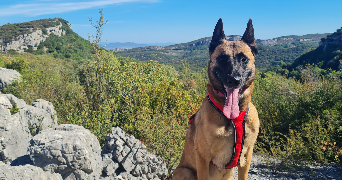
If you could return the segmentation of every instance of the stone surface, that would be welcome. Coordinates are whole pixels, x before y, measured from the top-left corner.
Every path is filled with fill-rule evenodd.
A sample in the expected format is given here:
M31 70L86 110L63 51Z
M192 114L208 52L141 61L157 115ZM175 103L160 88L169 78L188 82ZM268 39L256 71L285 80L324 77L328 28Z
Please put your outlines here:
M62 180L62 178L60 174L47 172L38 167L30 165L20 166L11 166L7 164L0 164L0 179L13 180L13 179L28 180L30 179L35 180Z
M40 167L46 171L60 173L64 179L99 179L102 169L101 148L97 139L90 131L80 126L67 124L63 124L51 129L44 130L32 138L31 143L28 149L29 149L31 159L34 165Z
M20 73L14 70L10 69L8 69L0 67L0 91L5 88L9 85L13 83L15 81L20 80L20 75L21 77Z
M29 142L33 136L37 134L41 130L56 126L57 124L56 112L54 110L52 104L46 101L39 100L35 101L34 105L38 107L31 106L26 104L24 100L16 98L13 94L0 94L0 161L3 161L5 163L10 163L16 159L24 156L28 155L27 148L30 144ZM16 104L17 109L18 113L11 114L10 110L15 107ZM17 160L16 164L17 163L21 164L20 160L23 158Z
M115 171L115 174L111 173L103 173L104 176L113 177L119 177L119 176L123 179L159 179L166 176L168 172L165 163L161 158L154 155L147 151L146 147L141 142L130 135L126 134L123 130L118 127L113 127L111 133L107 134L106 139L106 143L103 148L102 155L105 159L111 159L114 163L118 163L119 167L114 166L113 170L110 166L106 166L105 172L111 172Z

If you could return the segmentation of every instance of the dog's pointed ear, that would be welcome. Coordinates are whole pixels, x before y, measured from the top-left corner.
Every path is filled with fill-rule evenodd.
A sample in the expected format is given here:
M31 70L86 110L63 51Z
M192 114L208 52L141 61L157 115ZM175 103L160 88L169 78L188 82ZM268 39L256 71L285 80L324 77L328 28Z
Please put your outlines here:
M225 35L223 30L223 26L222 19L220 18L217 23L214 30L211 42L209 46L209 51L210 55L212 54L217 46L221 44L223 39L225 39Z
M257 53L257 48L255 43L254 30L253 26L252 21L250 18L249 21L248 20L246 31L245 30L244 34L242 38L242 41L246 43L251 49L252 52L255 56Z

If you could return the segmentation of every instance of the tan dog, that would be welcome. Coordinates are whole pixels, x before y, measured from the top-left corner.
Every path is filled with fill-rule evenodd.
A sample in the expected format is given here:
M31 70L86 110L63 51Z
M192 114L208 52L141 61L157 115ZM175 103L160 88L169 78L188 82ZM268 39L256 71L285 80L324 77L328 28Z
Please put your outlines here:
M238 180L247 179L248 172L252 157L253 149L259 130L259 121L257 111L251 101L251 97L256 70L254 63L254 57L257 52L254 35L254 31L251 18L249 21L245 32L241 41L226 41L222 21L220 18L216 25L209 48L210 60L208 64L208 71L209 81L207 85L207 91L209 96L204 99L200 108L195 115L187 131L184 150L179 165L173 173L173 180L206 180L211 179L215 180L228 179L233 179L233 168L224 169L226 167L238 165ZM245 122L240 131L244 131L242 143L239 150L236 138L238 130L234 131L240 125L233 123L233 119L241 116ZM230 163L234 160L240 162L235 165ZM213 104L221 107L221 111L216 107ZM247 110L246 114L242 113Z

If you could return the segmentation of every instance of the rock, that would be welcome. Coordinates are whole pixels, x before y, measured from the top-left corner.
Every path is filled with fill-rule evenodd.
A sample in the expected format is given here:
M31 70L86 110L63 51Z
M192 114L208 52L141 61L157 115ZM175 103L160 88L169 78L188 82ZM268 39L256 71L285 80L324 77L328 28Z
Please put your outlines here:
M36 99L32 104L33 107L36 107L44 110L50 114L52 119L56 119L57 121L57 115L56 111L55 111L53 106L52 103L42 99Z
M15 70L3 68L0 67L0 91L5 88L9 85L13 83L15 81L20 80L20 75L21 77L20 73Z
M46 171L60 173L64 179L99 179L101 173L102 167L101 148L97 139L90 131L80 126L67 124L63 124L54 128L41 131L40 133L32 138L31 143L28 149L30 153L30 157L34 165L40 167Z
M110 159L108 159L108 160L104 162L104 166L102 167L104 167L102 172L103 176L116 177L116 175L115 171L119 168L119 164L115 162Z
M29 142L32 136L31 135L26 122L26 124L22 124L18 117L9 115L5 115L1 114L0 117L0 161L2 161L5 163L9 163L21 156L27 155L27 147L29 146Z
M26 105L27 107L27 105L23 99L19 99L13 95L11 94L4 94L5 98L6 96L9 101L10 101L11 105L17 104L16 105L16 107L19 109L21 109L25 107ZM9 108L11 108L10 106Z
M5 163L10 163L14 160L19 158L15 164L22 164L21 160L20 157L28 155L27 148L30 144L31 137L35 135L41 130L56 126L57 124L56 112L55 112L51 103L47 101L43 100L36 100L34 104L36 107L27 105L24 100L16 98L13 94L0 94L0 161L3 161ZM17 112L11 115L10 109L14 108L16 104Z
M4 165L0 165L0 170L1 168L0 175L0 179L25 179L44 180L62 180L62 176L60 174L47 172L43 171L41 168L34 166L30 165L20 166L11 166L7 164L2 164Z
M103 157L112 158L113 162L118 162L121 167L115 170L117 178L120 176L124 179L159 179L166 176L168 172L165 163L161 158L154 155L147 151L146 146L132 136L126 134L123 130L118 127L113 127L111 133L107 134L106 139L105 145L103 148L102 153ZM112 171L107 165L106 171Z

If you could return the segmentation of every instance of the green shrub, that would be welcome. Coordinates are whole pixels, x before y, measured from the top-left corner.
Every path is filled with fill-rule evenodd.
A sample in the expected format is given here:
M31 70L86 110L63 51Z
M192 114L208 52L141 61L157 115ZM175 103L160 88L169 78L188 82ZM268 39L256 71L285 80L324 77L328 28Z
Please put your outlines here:
M255 82L255 89L252 97L258 111L261 124L260 132L256 146L257 150L265 152L270 155L281 158L286 163L293 163L297 164L306 161L313 161L325 163L328 162L335 162L340 163L342 159L342 152L339 147L342 147L342 133L340 128L342 124L341 120L342 116L342 93L341 80L334 75L321 77L316 75L314 67L303 71L302 78L304 83L292 78L287 79L279 75L269 73L263 74L263 79L259 73Z
M5 65L5 67L9 69L13 69L18 71L20 73L29 66L28 65L28 64L23 56L19 55L20 56L16 56L10 59Z

